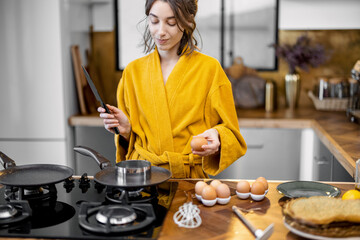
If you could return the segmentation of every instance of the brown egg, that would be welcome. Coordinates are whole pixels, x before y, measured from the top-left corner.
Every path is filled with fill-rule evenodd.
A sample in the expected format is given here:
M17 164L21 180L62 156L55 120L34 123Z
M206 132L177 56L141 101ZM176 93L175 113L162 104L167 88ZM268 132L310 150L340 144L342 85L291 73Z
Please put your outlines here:
M250 191L250 185L248 181L244 180L240 180L237 184L236 190L238 191L236 192L243 193L249 193Z
M266 189L265 188L264 184L260 182L256 181L252 184L251 189L251 193L253 194L260 195L264 194Z
M216 199L217 196L216 191L212 186L208 185L204 187L201 196L202 194L202 198L206 200L212 200Z
M220 184L216 187L216 192L218 197L221 198L228 198L230 195L230 189L227 184L222 183Z
M203 181L198 181L195 185L195 192L196 194L201 196L203 188L208 185Z
M214 189L216 189L218 185L222 184L220 183L222 182L216 179L214 180L212 180L210 184Z
M255 180L258 182L260 182L264 184L265 188L266 191L268 188L268 184L267 180L263 177L259 177Z
M208 143L208 141L203 137L198 136L197 138L197 136L193 136L192 140L190 144L191 148L196 151L202 151L205 150L201 147L204 145L207 145Z

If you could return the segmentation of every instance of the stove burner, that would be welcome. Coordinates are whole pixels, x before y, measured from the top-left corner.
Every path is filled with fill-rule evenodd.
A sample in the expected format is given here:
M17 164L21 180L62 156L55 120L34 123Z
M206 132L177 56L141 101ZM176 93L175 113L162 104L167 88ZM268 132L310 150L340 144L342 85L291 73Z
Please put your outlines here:
M4 219L9 218L15 216L18 211L13 206L9 204L5 204L7 205L0 205L0 219Z
M117 233L115 234L124 233L129 233L144 229L151 226L151 224L155 221L156 217L153 208L151 204L145 204L147 203L139 204L135 203L127 206L119 205L103 205L103 203L95 202L84 202L80 204L79 219L79 223L81 227L88 231L96 233L108 234ZM117 222L116 218L123 214L120 209L119 212L113 210L122 208L128 208L132 210L135 216L135 219L126 224L111 224L112 219L116 219L116 223ZM107 216L106 220L99 220L100 213L109 213L112 211L117 215ZM134 215L129 212L124 215L130 216L134 216Z
M0 216L1 214L0 221L0 225L2 226L14 223L17 223L26 219L30 217L32 213L32 211L27 201L19 200L13 200L4 205L0 205Z
M27 196L33 195L32 196L38 195L38 196L43 194L47 194L49 192L48 190L41 187L37 188L32 188L26 189L25 187L24 191L24 195Z
M100 209L96 215L96 218L100 223L105 224L118 225L127 224L133 222L136 218L137 216L135 212L131 207L118 205L108 205Z
M157 191L156 186L152 186L149 188L134 188L136 189L129 188L125 189L116 187L108 187L106 193L106 200L113 203L129 204L130 203L148 203L157 204L157 198L158 194Z
M53 184L49 184L51 185L47 185L40 187L28 187L24 188L22 187L18 187L6 186L5 193L4 192L6 201L19 200L27 200L32 208L40 208L44 206L47 207L54 207L56 203L57 197L57 190L55 185Z

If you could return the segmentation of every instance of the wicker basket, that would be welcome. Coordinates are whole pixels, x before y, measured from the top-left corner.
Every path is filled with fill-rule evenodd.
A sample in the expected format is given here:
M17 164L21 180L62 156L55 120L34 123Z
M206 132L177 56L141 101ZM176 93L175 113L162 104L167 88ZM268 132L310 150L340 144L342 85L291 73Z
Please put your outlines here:
M346 111L347 108L349 103L349 98L345 98L341 99L337 98L325 98L322 100L319 99L315 96L314 95L312 91L308 91L308 95L312 100L316 109L318 110L331 111Z

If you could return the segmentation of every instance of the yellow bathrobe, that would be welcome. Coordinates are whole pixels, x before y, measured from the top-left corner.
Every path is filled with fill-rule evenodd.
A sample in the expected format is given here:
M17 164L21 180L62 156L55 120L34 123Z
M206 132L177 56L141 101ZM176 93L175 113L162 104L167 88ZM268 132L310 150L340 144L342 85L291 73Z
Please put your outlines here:
M173 178L208 178L207 174L216 175L222 171L239 158L245 154L247 146L240 132L230 83L220 64L216 59L195 51L190 55L181 56L164 85L159 55L156 49L152 53L132 62L125 68L117 90L118 107L124 111L131 123L132 129L128 148L124 149L119 142L119 135L114 136L117 149L116 156L117 161L128 159L140 159L149 161L154 165L170 169ZM220 153L209 157L201 157L192 154L190 144L192 136L199 134L210 128L214 128L219 132L220 142Z

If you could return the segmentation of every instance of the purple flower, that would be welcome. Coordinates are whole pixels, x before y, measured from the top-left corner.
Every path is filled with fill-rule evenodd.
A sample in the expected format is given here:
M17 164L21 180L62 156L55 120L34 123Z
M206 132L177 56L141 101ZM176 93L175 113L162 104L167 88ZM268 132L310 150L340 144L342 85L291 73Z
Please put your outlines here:
M330 57L330 53L326 53L324 46L317 44L311 44L311 39L305 34L298 37L295 44L293 45L286 44L280 45L273 44L272 47L274 47L276 52L277 56L284 59L287 63L289 67L289 73L295 73L296 67L309 72L310 67L317 67L326 62Z

